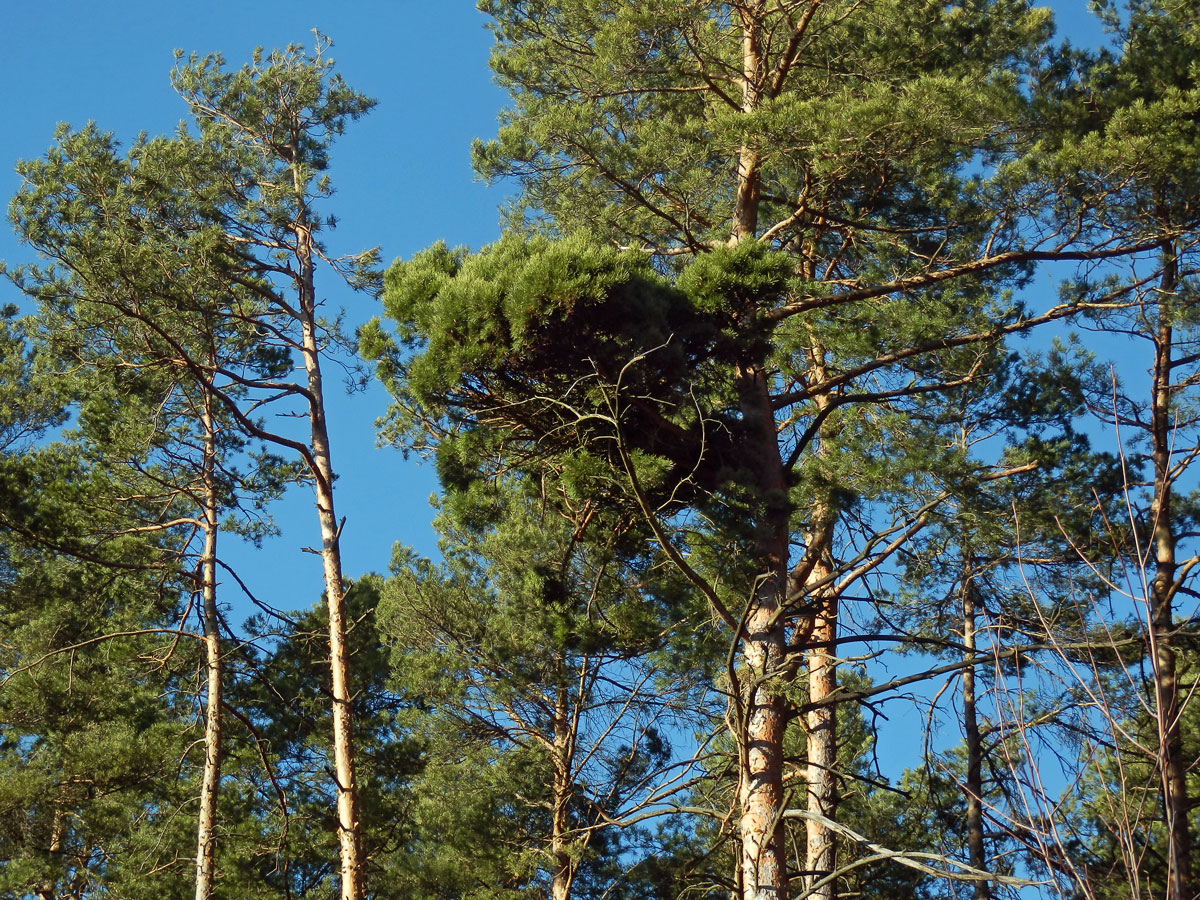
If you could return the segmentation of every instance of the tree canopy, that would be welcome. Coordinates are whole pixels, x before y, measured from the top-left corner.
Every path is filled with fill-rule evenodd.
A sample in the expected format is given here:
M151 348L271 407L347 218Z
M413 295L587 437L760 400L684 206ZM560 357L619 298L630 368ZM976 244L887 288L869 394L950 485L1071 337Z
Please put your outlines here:
M0 325L0 893L12 897L417 897L433 900L922 897L1196 898L1196 427L1197 63L1200 5L1146 1L1092 4L1112 46L1087 51L1056 39L1052 14L1023 0L746 0L738 3L481 0L494 40L491 68L510 99L495 136L474 142L476 172L511 189L499 240L473 251L430 233L429 248L380 271L378 250L341 254L334 236L335 139L376 105L337 73L327 39L254 54L244 66L180 52L170 80L191 117L173 135L142 135L126 150L98 124L60 128L43 158L24 161L9 216L37 262L7 270L24 299ZM342 445L326 375L333 364L361 384L370 366L391 400L379 407L379 440L436 461L438 553L430 559L398 544L388 574L345 571L333 444ZM222 548L241 538L261 547L254 566L288 566L262 543L291 484L312 491L323 577L289 610L256 599ZM351 332L323 293L330 280L379 297L379 314Z

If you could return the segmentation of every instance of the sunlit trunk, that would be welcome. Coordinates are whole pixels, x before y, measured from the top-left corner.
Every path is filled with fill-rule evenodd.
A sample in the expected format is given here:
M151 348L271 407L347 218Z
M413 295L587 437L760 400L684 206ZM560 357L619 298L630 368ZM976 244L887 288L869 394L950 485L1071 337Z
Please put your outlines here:
M752 147L744 146L738 151L736 195L730 239L730 244L744 240L757 237L760 196L760 160L758 152ZM753 113L758 107L762 87L763 69L761 28L765 3L761 0L755 0L740 8L742 32L742 112Z
M741 639L744 665L740 683L741 721L733 723L739 747L739 827L741 846L740 879L742 900L784 900L788 895L787 859L783 836L783 758L787 713L779 683L787 652L785 619L779 613L786 600L786 573L790 538L786 479L780 458L766 375L761 366L748 366L738 372L740 402L754 469L758 474L762 518L757 524L756 549L764 570L754 592Z
M815 497L808 512L809 523L805 533L805 551L800 571L792 572L792 587L804 612L797 625L796 645L804 655L808 684L808 710L804 717L806 753L805 781L806 837L804 884L806 895L821 900L832 900L837 896L835 832L825 823L836 820L839 796L837 766L837 706L833 699L837 686L838 597L834 583L833 540L835 512L827 502ZM809 350L810 374L817 382L828 379L824 348L814 335ZM822 395L814 399L819 415L828 412L829 398Z
M778 493L772 509L757 526L756 550L764 570L751 599L743 634L735 637L742 642L743 671L740 692L740 721L733 723L739 749L739 831L741 854L738 877L742 900L787 900L788 888L786 856L781 825L783 809L783 747L786 724L786 708L775 681L786 652L786 628L779 613L785 598L789 537L786 507L786 484L779 453L766 376L761 366L747 366L738 373L740 403L751 442L755 471L759 472L759 492L765 497ZM737 157L737 188L729 243L756 238L760 193L759 158L754 148L742 146ZM739 9L742 29L742 112L753 113L759 102L762 72L761 27L764 2L756 0Z
M51 838L48 848L51 865L54 866L63 850L66 816L66 812L63 804L55 804L51 830ZM53 876L46 879L36 893L40 900L57 900L57 881Z
M569 706L569 689L564 685L556 690L553 727L553 780L551 804L551 841L550 854L552 869L552 900L569 900L577 865L571 854L570 806L574 785L573 770L575 730Z
M314 461L313 479L322 541L321 549L329 623L329 640L331 675L334 763L337 795L337 823L341 862L341 900L363 900L366 892L353 735L352 689L350 685L348 631L339 541L340 531L334 508L334 480L324 402L313 277L313 239L307 228L298 226L296 230L300 271L301 346L308 386L312 457Z
M203 639L206 661L206 697L204 713L204 750L205 756L197 824L197 843L195 900L210 900L213 894L215 879L216 823L223 750L221 709L223 685L222 652L217 606L216 571L218 524L218 501L215 483L216 433L212 410L212 394L206 391L203 398L204 457L202 467L203 489L203 523L204 543L200 563Z
M836 849L834 833L823 820L835 820L838 799L837 778L837 710L832 698L837 686L837 598L827 584L833 575L824 546L809 547L809 553L821 553L809 576L812 583L827 585L816 589L808 598L814 609L806 661L811 708L805 717L807 756L807 811L814 815L806 819L806 891L817 900L832 900L836 895L836 882L833 877ZM829 528L818 531L827 536Z

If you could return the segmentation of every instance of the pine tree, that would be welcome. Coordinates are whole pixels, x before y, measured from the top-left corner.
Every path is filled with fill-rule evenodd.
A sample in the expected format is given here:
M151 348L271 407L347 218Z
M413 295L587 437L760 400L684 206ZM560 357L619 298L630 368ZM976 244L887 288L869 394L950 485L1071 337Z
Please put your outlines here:
M1020 164L1029 99L1015 85L1051 27L1047 16L1021 3L748 3L732 6L683 0L654 6L485 2L497 39L492 65L513 99L496 140L475 146L479 171L521 184L508 221L520 235L549 234L562 242L507 239L471 258L436 248L390 271L384 304L412 358L394 354L382 372L399 397L397 431L481 444L516 465L537 467L553 453L587 454L608 472L604 493L640 510L739 648L729 716L739 745L740 897L783 898L792 889L780 827L786 802L783 749L792 714L787 685L805 685L807 855L798 878L819 897L833 897L837 793L836 665L851 635L839 632L846 591L921 528L945 493L941 474L975 466L943 433L950 425L929 409L949 386L986 382L999 363L999 337L1072 312L1064 305L1032 317L1002 294L1037 259L1116 255L1126 246L1077 244L1078 233L1043 228L1046 185ZM380 329L367 329L363 345L376 356L392 353Z
M1125 373L1120 381L1097 386L1091 401L1097 417L1118 427L1127 464L1127 500L1133 511L1130 535L1115 535L1107 557L1114 570L1142 572L1143 587L1130 587L1117 575L1109 586L1116 598L1124 594L1139 608L1130 632L1141 635L1149 677L1136 713L1107 713L1108 725L1142 735L1140 755L1150 760L1158 781L1156 814L1166 826L1147 826L1153 834L1155 865L1132 862L1142 850L1125 857L1125 882L1132 891L1150 869L1156 872L1150 888L1173 900L1194 896L1194 789L1187 780L1197 758L1185 729L1192 690L1184 673L1192 664L1187 630L1192 617L1181 604L1193 593L1191 537L1195 530L1195 502L1188 480L1198 445L1194 390L1196 379L1196 199L1200 192L1200 146L1194 129L1200 110L1195 54L1200 28L1200 8L1194 3L1135 2L1094 4L1122 52L1103 51L1077 60L1077 76L1061 89L1062 106L1075 114L1065 117L1055 163L1077 177L1059 203L1059 215L1084 221L1099 232L1144 242L1145 251L1122 265L1089 273L1064 286L1064 293L1080 306L1093 308L1096 328L1133 338L1135 346L1144 348L1150 383ZM1110 805L1112 834L1126 830L1119 820L1140 821L1146 815L1144 787L1130 783L1129 805L1121 811ZM1080 217L1078 203L1092 203L1093 214ZM1118 654L1116 676L1118 683L1127 660ZM1135 745L1118 738L1113 743L1129 752ZM1130 773L1147 770L1131 762Z
M85 307L106 309L108 334L145 343L134 351L117 343L133 378L173 368L186 387L180 397L208 436L196 438L198 482L190 487L196 505L206 510L197 529L206 535L206 560L197 577L212 641L217 496L229 479L217 446L223 440L266 444L292 455L316 492L329 616L340 840L343 897L363 897L365 872L361 849L345 639L348 626L342 611L344 590L321 361L339 339L336 324L322 320L315 285L316 266L323 260L357 287L371 281L373 253L331 260L318 234L333 222L319 216L315 207L332 192L327 172L330 146L347 122L367 113L374 102L347 87L324 55L330 43L320 35L312 55L297 46L267 54L257 51L251 64L230 72L219 55L180 61L171 80L195 118L195 133L137 144L127 161L117 159L107 139L93 129L60 135L60 145L43 162L26 165L27 185L13 205L26 239L78 280L64 283L55 272L30 270L27 276L46 301L88 325ZM267 402L309 421L307 437L265 427L257 412ZM200 885L211 881L211 843L201 828L198 870ZM206 810L214 809L219 758L213 757ZM78 224L71 216L76 205L91 218ZM115 278L118 291L108 297L103 280ZM295 363L304 377L293 382L286 372ZM219 684L219 673L210 661L211 685ZM209 706L219 711L219 696Z
M270 454L248 455L248 441L218 397L219 393L246 404L244 382L279 377L287 359L259 342L252 327L224 312L239 302L230 263L219 246L224 235L210 224L211 170L195 163L202 155L194 142L183 137L140 142L122 159L112 138L91 127L75 133L62 129L56 146L45 159L20 166L26 184L11 208L24 237L50 265L19 270L18 278L42 306L37 324L46 349L77 377L89 378L88 389L79 395L79 434L111 481L111 504L130 506L150 514L136 526L141 531L170 533L179 542L174 565L193 582L206 657L205 762L198 820L196 891L198 900L209 900L215 880L215 825L222 755L223 637L217 600L219 532L223 526L256 539L270 524L260 518L262 507L280 492L287 469Z
M677 577L662 556L648 551L637 521L612 520L602 508L550 483L512 477L491 486L483 479L449 496L438 521L445 561L441 567L400 554L380 604L381 627L396 647L393 668L400 689L429 711L410 726L428 742L425 771L414 788L420 865L409 864L414 890L446 896L490 883L513 897L531 889L558 900L626 894L624 869L638 867L651 833L635 826L687 802L687 787L699 772L698 762L672 752L670 735L684 736L702 726L706 695L700 673L668 660L672 634L697 623Z
M80 441L48 441L49 430L63 424L71 400L96 384L47 371L48 358L25 340L29 322L5 322L2 342L3 448L0 452L0 706L0 893L41 898L94 896L105 886L140 885L162 896L180 896L165 883L182 884L168 845L158 842L184 800L177 789L179 760L186 754L191 710L186 677L196 658L179 621L188 584L172 564L179 546L174 534L138 531L148 509L110 504L112 482Z

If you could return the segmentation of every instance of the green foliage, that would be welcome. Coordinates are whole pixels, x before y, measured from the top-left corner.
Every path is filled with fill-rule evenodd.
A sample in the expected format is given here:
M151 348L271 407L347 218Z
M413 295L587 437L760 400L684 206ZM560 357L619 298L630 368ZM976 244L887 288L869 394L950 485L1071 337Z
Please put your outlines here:
M185 678L196 650L175 628L181 585L163 574L161 559L171 549L125 531L130 511L107 506L104 473L88 468L70 447L60 445L0 458L5 474L0 516L6 526L0 533L0 672L0 891L17 897L44 890L87 897L105 889L113 896L135 897L154 880L180 885L178 861L160 838L186 802L177 790L180 765L187 753L190 707ZM182 896L163 883L161 896Z
M699 312L689 297L656 274L644 257L602 248L583 237L556 243L540 239L527 242L513 236L469 258L437 248L388 270L384 305L403 325L393 346L376 323L363 334L362 350L381 361L381 373L398 398L388 435L415 434L431 424L441 436L439 472L447 485L456 485L479 464L456 461L482 456L491 440L508 440L504 418L520 423L523 453L533 458L565 454L574 459L573 472L601 471L585 460L594 456L616 466L623 447L667 458L668 468L646 485L651 490L670 490L689 472L705 485L714 484L733 449L730 433L737 425L725 410L709 412L709 393L724 392L718 403L732 404L728 386L716 380L722 360L741 350L727 334L745 329L733 309ZM468 411L499 406L501 414L492 427Z
M605 249L582 237L558 244L509 237L477 255L451 254L440 245L388 270L385 307L391 317L405 324L399 333L402 346L421 346L421 356L404 367L405 386L418 402L437 402L467 374L486 370L526 382L531 390L557 396L574 382L591 377L614 377L630 356L665 344L675 332L675 320L686 315L683 299L669 291L644 258ZM588 336L595 331L603 343L593 343ZM382 337L377 324L372 332L377 341ZM575 360L568 370L560 364Z
M45 363L74 377L77 433L110 472L117 496L155 493L164 498L163 520L196 515L204 441L202 416L215 418L218 489L233 528L257 539L271 527L259 514L293 474L280 458L252 446L226 404L212 398L217 391L232 404L245 397L248 382L279 377L290 365L285 351L258 338L252 318L261 307L256 297L237 285L237 266L216 218L222 195L216 156L188 137L142 139L123 157L111 137L90 126L76 133L60 128L57 145L41 160L21 164L25 185L9 211L24 238L49 264L23 267L14 273L20 285L42 305L36 324ZM193 497L171 497L171 485Z
M341 337L337 324L317 321L312 265L325 251L311 236L334 223L314 216L313 204L329 195L329 147L346 123L369 111L374 102L350 90L324 56L329 41L319 36L315 54L294 46L264 55L230 73L218 55L178 62L171 81L195 115L195 131L137 140L126 154L94 124L76 132L63 126L45 158L20 164L24 185L10 207L14 225L45 262L11 273L41 309L27 330L37 341L38 377L55 378L71 408L70 455L54 478L18 459L11 467L28 475L5 486L16 497L4 519L59 565L72 558L88 572L144 573L147 585L120 595L101 583L75 586L89 602L106 597L113 605L80 627L76 641L93 653L110 644L106 631L170 635L159 682L130 663L129 682L155 700L177 743L165 751L175 764L120 791L123 819L110 822L111 843L82 844L80 870L90 889L122 896L170 895L185 887L195 839L194 799L205 752L191 731L194 693L179 672L198 665L180 598L199 588L200 539L224 515L223 527L256 541L273 529L265 509L301 471L266 448L273 443L304 454L306 445L267 430L258 415L264 402L311 401L321 416L320 386L288 381L309 340L328 343ZM222 896L249 897L327 885L330 875L324 855L336 831L328 815L330 784L322 772L285 773L299 784L297 851L288 845L288 811L275 806L281 781L259 764L277 765L256 739L233 746L222 788L219 863ZM375 256L367 252L334 264L353 285L371 287ZM137 740L111 724L113 765L138 771L129 758ZM403 780L403 742L389 741L381 766L380 780ZM259 724L232 700L228 715L252 735ZM371 824L395 820L394 810L363 805ZM147 740L146 765L160 763L158 743ZM220 612L204 611L209 630L220 633ZM55 741L54 733L32 730L28 741ZM30 404L29 429L45 428ZM45 499L30 503L26 491L39 488ZM54 646L47 660L75 651ZM47 421L65 421L62 403ZM64 865L60 878L78 877Z
M338 871L334 781L329 736L331 730L328 610L322 603L286 622L273 622L260 615L248 624L257 648L244 651L234 662L234 677L228 689L230 706L243 711L231 725L232 802L245 807L231 809L219 861L232 898L234 884L256 896L325 896L335 888ZM410 844L414 798L410 782L422 770L423 745L412 729L412 713L407 701L389 688L388 651L375 616L383 579L368 575L354 583L346 593L346 611L354 625L349 632L350 676L357 688L354 712L364 842L370 857L385 859ZM383 879L373 891L380 897L407 897L402 886Z
M804 731L814 608L840 605L839 661L879 635L960 661L969 628L959 605L969 585L994 668L967 663L985 692L1034 667L1081 682L1014 695L1028 723L1076 731L1092 772L1072 798L1072 834L1051 865L1089 867L1092 896L1126 897L1130 872L1148 894L1165 882L1157 725L1135 623L1093 615L1119 592L1113 574L1164 520L1187 543L1200 523L1200 501L1185 473L1197 450L1195 229L1200 161L1196 3L1094 3L1122 47L1093 53L1049 46L1050 14L1023 1L753 3L482 0L497 40L492 66L513 99L496 139L474 145L479 173L518 185L505 237L475 254L440 244L390 268L382 282L386 316L359 331L359 346L395 399L382 433L407 448L434 449L443 489L439 563L398 550L390 579L362 578L347 592L364 833L375 896L507 900L570 888L583 899L719 897L733 892L745 733L733 713L753 693L786 699L781 829L797 890L806 864L802 819L809 740ZM226 526L258 539L271 528L264 509L299 472L260 444L276 439L250 411L268 400L319 418L311 384L287 381L308 340L341 343L339 322L320 322L311 264L334 220L322 217L333 140L375 104L340 79L318 34L316 48L261 52L233 71L219 55L180 57L171 82L189 105L195 127L121 148L100 128L61 129L45 158L24 163L11 217L44 262L11 272L41 312L0 326L0 895L171 898L187 894L198 771L195 646L186 630L199 489L213 464ZM323 606L280 623L259 619L229 658L231 718L220 816L219 894L229 897L327 896L336 888L337 820L329 754L328 618ZM1170 352L1168 464L1180 488L1168 518L1145 480L1155 447L1131 442L1121 458L1093 450L1077 418L1085 408L1111 408L1125 432L1148 425L1151 407L1070 340L1021 358L1000 341L1028 321L1012 292L1028 284L1036 249L1096 255L1136 247L1127 272L1094 267L1062 288L1063 306ZM884 689L838 662L837 819L888 848L963 861L967 751L941 750L893 786L871 765L876 741L855 702ZM1031 833L1011 766L1016 738L983 722L990 851L998 874L1046 864L1049 856L1006 860ZM947 898L960 890L841 842L845 895ZM777 604L757 625L778 638L755 686L729 696L764 600ZM1163 633L1177 644L1185 685L1194 680L1194 628L1168 611ZM376 252L334 262L352 287L379 288ZM1185 708L1182 749L1196 793L1194 708ZM1123 500L1134 521L1114 527ZM1102 688L1110 707L1086 707Z
M217 157L217 172L237 173L245 192L236 188L224 197L229 217L222 220L260 254L253 267L259 278L270 279L274 264L295 253L299 245L297 226L308 235L316 235L337 225L333 217L320 218L315 207L334 192L328 172L331 146L348 124L367 114L377 102L349 87L327 55L333 43L317 31L312 52L297 44L267 53L257 48L250 62L231 72L221 54L177 56L177 66L171 73L172 86L188 104L197 124L199 143ZM376 286L378 254L374 249L337 260L336 268L355 289L371 290ZM318 238L315 249L325 250ZM284 272L285 280L298 274Z
M445 560L441 567L399 551L379 608L380 625L393 647L392 671L397 690L415 705L408 726L423 737L423 771L414 783L413 844L387 863L416 896L500 898L543 889L568 866L575 896L598 897L627 890L621 871L654 850L648 831L618 831L609 820L637 814L671 777L669 735L701 717L705 694L697 672L668 664L669 657L695 659L698 648L683 650L679 625L696 620L677 578L656 555L637 550L636 533L561 494L545 495L532 479L514 479L449 495L438 521ZM656 802L670 802L670 794L658 792Z
M697 249L726 242L735 198L732 160L743 147L756 151L762 163L762 222L789 218L798 195L802 206L865 224L915 225L922 213L959 203L962 178L979 153L1007 151L1014 133L1000 124L1022 114L1016 78L1050 30L1049 12L1016 2L820 4L801 42L802 64L777 65L801 16L799 9L767 6L751 14L760 17L763 70L753 111L744 107L739 15L721 4L681 0L657 4L653 10L580 1L550 4L488 0L479 6L494 19L493 70L514 101L495 140L475 144L476 167L488 178L515 177L523 189L513 208L514 220L563 234L585 232L635 247ZM845 255L867 261L892 240L866 226ZM817 238L826 230L804 216L774 239Z

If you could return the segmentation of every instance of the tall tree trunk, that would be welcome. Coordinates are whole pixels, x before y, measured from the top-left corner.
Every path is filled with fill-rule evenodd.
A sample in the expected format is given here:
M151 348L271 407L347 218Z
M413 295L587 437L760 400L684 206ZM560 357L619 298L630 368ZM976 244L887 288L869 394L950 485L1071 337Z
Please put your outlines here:
M980 871L986 871L987 862L985 846L982 805L982 745L977 713L975 668L972 662L976 652L976 610L973 577L965 566L962 583L963 649L964 666L962 674L963 713L967 759L965 786L967 805L967 845L970 865ZM989 900L991 891L986 881L977 881L973 883L973 900Z
M739 751L739 818L740 856L738 878L742 900L787 900L789 893L786 852L783 836L783 751L787 720L785 704L777 684L786 656L786 628L779 612L786 602L789 529L786 480L780 457L766 374L761 363L740 367L737 374L740 404L750 440L764 517L757 525L756 550L762 573L752 595L742 636L743 683L740 689L741 720L734 725ZM760 191L759 156L751 146L741 147L737 162L737 188L729 243L757 238ZM752 113L759 105L763 62L761 54L763 0L754 0L738 8L742 31L742 111Z
M575 738L575 723L569 709L569 687L562 685L556 690L553 725L553 772L551 832L552 900L569 900L576 868L570 845L570 802L574 786L573 769Z
M747 620L743 654L745 664L743 696L744 722L738 743L741 757L739 784L742 900L786 900L788 893L786 854L780 826L783 813L783 744L786 722L786 710L775 680L777 668L785 650L782 629L773 622L778 605L778 578L766 580L761 593L753 602L754 608Z
M831 699L837 687L837 664L836 651L838 598L828 583L833 574L827 550L828 535L833 531L826 522L814 531L808 552L820 554L811 570L810 583L823 585L808 595L814 606L808 650L806 656L810 710L805 716L807 756L807 811L829 821L835 819L838 799L837 780L837 709ZM833 878L836 848L834 833L820 818L806 818L806 892L815 900L832 900L836 895L836 882Z
M307 380L311 439L312 471L322 542L321 554L323 563L328 614L332 702L334 769L336 779L338 832L341 862L341 900L363 900L366 892L365 863L363 858L353 733L353 694L350 686L348 628L339 541L340 531L334 507L334 480L323 392L314 283L312 234L306 225L296 225L297 253L300 266L299 282L301 322L301 347ZM307 217L302 208L299 218L302 223Z
M758 489L762 520L757 523L756 548L763 570L753 594L742 637L744 669L740 691L742 721L735 724L739 749L739 825L741 846L740 879L742 900L786 900L789 892L785 843L781 826L784 809L783 772L784 741L787 718L778 680L782 676L787 653L786 628L780 610L786 601L787 567L790 538L786 479L778 447L766 373L761 365L742 367L738 373L740 403L753 459L751 465L759 479Z
M213 396L207 390L203 396L204 455L202 465L203 493L203 521L204 543L200 563L203 639L206 657L206 697L204 721L204 746L205 756L197 824L197 842L195 900L209 900L213 895L215 880L216 823L223 751L221 706L223 686L222 651L217 607L216 570L218 527L218 502L215 481L216 432L212 409Z
M776 682L778 664L785 650L782 628L773 622L778 607L779 577L765 581L746 625L743 655L745 665L743 694L744 722L739 741L741 759L739 784L742 900L786 900L788 893L786 854L781 827L784 797L782 778L786 710Z
M1167 900L1193 900L1188 791L1186 781L1187 763L1183 750L1181 707L1174 636L1173 606L1176 572L1176 538L1172 516L1173 483L1171 446L1174 438L1171 407L1173 330L1172 325L1178 281L1177 262L1172 242L1163 245L1164 266L1158 292L1157 322L1153 387L1152 452L1154 471L1153 533L1156 572L1150 589L1149 636L1154 672L1159 738L1159 761L1168 844L1168 879Z
M808 711L804 717L806 744L806 810L813 815L806 819L805 891L807 895L818 900L833 900L837 895L837 884L833 876L836 864L836 834L825 822L835 820L839 796L837 768L837 708L832 699L837 687L837 636L838 598L834 584L833 543L835 511L828 503L816 498L811 504L804 556L792 574L792 592L802 595L808 616L798 625L797 645L803 648L808 680ZM818 383L828 379L824 348L815 335L811 337L809 356L812 376ZM822 395L814 399L819 414L825 413L831 400Z

